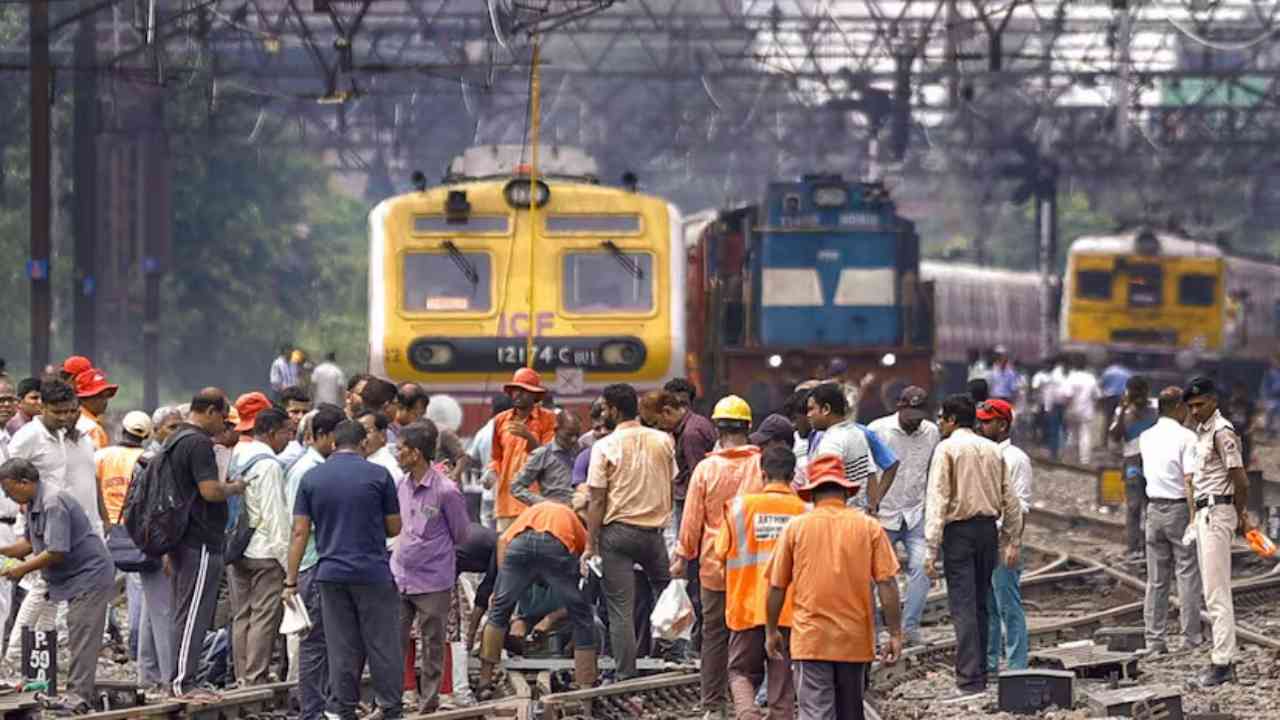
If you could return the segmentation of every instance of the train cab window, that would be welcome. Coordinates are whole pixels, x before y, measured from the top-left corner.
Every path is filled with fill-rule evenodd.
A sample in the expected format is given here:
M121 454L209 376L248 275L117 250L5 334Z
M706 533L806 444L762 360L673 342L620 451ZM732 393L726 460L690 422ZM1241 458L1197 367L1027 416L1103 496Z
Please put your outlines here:
M1076 296L1081 299L1110 300L1112 293L1112 273L1107 271L1081 270L1076 273Z
M572 252L565 255L563 271L563 299L565 310L572 313L590 313L647 312L653 309L653 256L647 253L599 251L595 252Z
M1129 264L1126 269L1128 277L1128 306L1141 308L1146 307L1157 307L1163 304L1163 270L1158 264Z
M412 252L404 255L403 310L410 312L432 312L443 311L466 312L489 312L491 305L491 257L486 253L467 252L445 253Z
M1216 288L1216 279L1213 275L1201 274L1186 274L1179 279L1178 301L1180 305L1204 307L1212 306L1215 302Z

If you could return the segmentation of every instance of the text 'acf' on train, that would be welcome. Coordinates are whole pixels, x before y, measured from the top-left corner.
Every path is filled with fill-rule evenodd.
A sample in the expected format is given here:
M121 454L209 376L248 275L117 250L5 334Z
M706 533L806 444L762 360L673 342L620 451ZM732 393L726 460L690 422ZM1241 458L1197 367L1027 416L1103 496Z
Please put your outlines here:
M680 236L681 218L677 209L662 199L598 183L596 162L575 148L542 145L537 180L531 184L527 146L473 147L452 162L442 184L391 197L378 204L370 214L369 371L399 381L420 382L432 395L447 394L462 403L464 430L473 430L487 418L488 400L530 359L559 403L580 410L608 384L627 381L643 391L660 387L667 379L685 374L685 263Z
M812 175L795 182L771 182L761 204L696 215L687 220L689 373L706 398L733 392L744 396L754 409L778 409L793 386L812 378L825 378L832 359L841 358L849 367L843 377L853 384L870 375L859 400L859 416L872 418L894 409L899 391L909 384L931 387L932 289L919 281L919 240L912 223L899 215L883 184L845 180L837 175Z

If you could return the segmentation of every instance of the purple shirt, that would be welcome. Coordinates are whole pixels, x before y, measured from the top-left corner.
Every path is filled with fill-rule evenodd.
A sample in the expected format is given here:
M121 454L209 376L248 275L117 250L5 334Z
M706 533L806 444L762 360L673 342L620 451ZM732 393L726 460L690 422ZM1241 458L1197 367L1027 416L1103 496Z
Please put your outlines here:
M465 542L470 522L463 495L455 484L432 466L419 482L408 474L396 485L402 525L391 560L391 569L400 592L406 596L450 590L454 585L456 561L455 546Z
M718 433L711 421L689 410L673 431L676 447L677 474L673 480L673 500L683 501L686 495L690 479L696 465L710 452L714 449L718 441Z
M574 463L572 473L572 483L575 487L586 481L588 474L590 464L591 448L587 447L579 452Z

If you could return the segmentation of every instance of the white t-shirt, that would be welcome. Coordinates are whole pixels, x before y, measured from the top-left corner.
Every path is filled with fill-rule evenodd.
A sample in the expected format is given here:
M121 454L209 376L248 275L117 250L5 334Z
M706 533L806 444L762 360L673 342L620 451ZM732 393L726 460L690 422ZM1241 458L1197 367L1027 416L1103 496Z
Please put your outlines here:
M68 438L66 430L61 430L55 435L48 430L43 421L36 419L23 426L11 439L8 449L10 458L24 458L33 463L38 471L42 482L47 482L51 487L65 491L80 504L95 531L102 537L104 529L99 509L96 465L94 458L96 448L92 439L81 433L74 441Z
M1068 410L1073 416L1086 419L1092 418L1095 414L1095 406L1101 395L1099 384L1095 376L1087 370L1073 370L1067 375L1066 384L1070 399Z
M1146 485L1147 497L1170 500L1182 500L1186 498L1184 476L1194 474L1197 467L1197 435L1169 417L1160 417L1154 426L1142 433L1138 439Z

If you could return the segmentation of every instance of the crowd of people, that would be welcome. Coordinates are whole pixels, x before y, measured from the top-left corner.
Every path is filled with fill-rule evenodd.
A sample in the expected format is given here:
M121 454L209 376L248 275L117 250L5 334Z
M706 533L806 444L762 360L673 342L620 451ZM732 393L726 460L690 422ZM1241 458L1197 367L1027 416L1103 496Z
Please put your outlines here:
M273 365L269 390L230 395L205 387L185 405L125 414L117 428L103 424L117 387L85 357L70 357L57 377L0 383L0 553L13 559L0 566L0 603L12 603L6 660L12 675L22 628L65 626L71 666L62 705L80 712L94 706L97 659L122 581L128 608L128 645L146 693L193 703L216 702L219 689L295 678L303 718L355 717L367 666L379 718L438 709L452 633L480 660L477 684L454 677L453 701L493 696L504 653L553 636L573 659L572 684L586 688L600 681L599 654L615 659L611 682L637 677L642 654L699 658L704 711L746 717L860 718L869 663L896 661L905 647L922 643L921 617L932 578L944 577L957 641L954 694L982 693L999 668L1025 669L1029 641L1019 588L1022 531L1033 488L1031 459L1012 442L1016 405L992 394L1018 387L997 366L988 383L935 403L923 387L902 389L893 412L864 426L855 416L859 386L826 380L800 384L779 412L759 415L738 395L719 398L707 418L694 410L698 390L681 378L643 396L628 384L609 385L590 407L589 422L551 403L537 371L518 369L469 445L425 417L431 399L421 387L361 374L342 384L340 402L319 402ZM1185 604L1202 594L1212 619L1213 653L1205 684L1229 681L1235 652L1229 578L1231 537L1248 529L1240 441L1219 410L1212 380L1163 390L1153 407L1145 381L1131 375L1114 413L1111 435L1123 442L1148 564L1147 633L1151 652L1166 650L1168 594L1174 576ZM182 514L181 538L162 558L123 573L117 551L132 484L153 472L171 478ZM698 617L690 642L662 643L650 637L649 612L673 578L685 578ZM493 495L492 520L478 523L462 488L467 474L480 474ZM229 678L210 670L206 649L222 615L229 616ZM286 608L302 606L309 622L285 641L278 634ZM458 606L459 575L483 575L471 608ZM1204 642L1197 616L1183 610L1186 643ZM906 597L900 597L897 544L903 547Z

